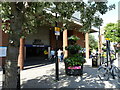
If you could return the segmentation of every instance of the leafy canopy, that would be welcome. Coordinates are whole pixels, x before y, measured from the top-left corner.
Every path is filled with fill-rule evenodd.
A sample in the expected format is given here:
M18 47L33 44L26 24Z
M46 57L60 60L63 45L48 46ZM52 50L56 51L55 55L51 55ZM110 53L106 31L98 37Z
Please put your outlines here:
M113 42L120 42L120 21L116 22L118 23L111 23L107 24L104 28L105 32L104 31L105 38L111 38L109 39Z
M72 15L77 11L80 12L80 22L81 22L83 26L80 30L80 31L85 32L89 32L92 26L98 27L98 26L102 24L102 20L99 16L98 14L105 14L108 10L107 2L97 2L91 1L93 2L84 3L86 2L1 2L0 5L2 20L3 20L5 24L3 24L3 30L7 32L5 33L13 34L14 31L9 28L5 28L8 27L12 24L10 24L6 25L6 20L12 21L11 20L12 18L13 20L16 14L14 14L12 13L19 12L18 18L19 16L21 13L22 17L21 32L18 32L19 36L25 36L31 33L36 32L37 28L38 28L41 26L46 24L54 27L55 26L55 22L62 22L62 24L66 24L65 27L67 28L69 27L69 23L68 20L71 20ZM11 8L15 7L16 9L15 11ZM57 17L55 17L55 13L57 13ZM18 24L21 20L17 22ZM61 28L64 26L60 26ZM16 28L15 33L17 30ZM13 27L18 27L16 26L15 26Z
M90 49L93 49L91 50L96 49L98 48L98 42L93 35L89 34L89 43Z

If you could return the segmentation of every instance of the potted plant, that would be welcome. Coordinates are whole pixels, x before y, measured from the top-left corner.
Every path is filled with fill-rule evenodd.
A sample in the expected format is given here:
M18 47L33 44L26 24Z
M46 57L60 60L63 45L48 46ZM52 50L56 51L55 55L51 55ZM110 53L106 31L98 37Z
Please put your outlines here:
M68 50L70 55L73 55L78 53L78 51L82 49L80 45L74 44L75 45L70 45L67 47L64 48L67 50Z
M73 35L68 38L68 39L70 43L70 45L64 48L67 50L68 50L70 55L78 53L78 52L81 48L80 45L78 45L76 44L77 40L81 39L80 38L74 35Z
M76 41L80 39L80 38L74 35L73 35L69 37L68 36L68 40L69 40L71 45L73 45L77 42Z
M67 75L74 75L74 76L78 75L82 75L83 73L83 65L85 62L85 61L84 57L80 54L74 54L73 56L69 57L64 60L65 64L65 70Z
M64 59L65 66L65 70L67 75L74 75L74 76L78 75L82 75L83 73L83 65L85 62L85 60L82 52L83 48L79 45L75 43L70 43L72 44L68 46L64 49L68 50L69 54L69 56L68 57ZM78 37L76 36L70 36L75 38L69 38L71 42L72 41L76 42L78 40ZM75 39L76 37L77 39ZM71 40L72 39L74 40Z

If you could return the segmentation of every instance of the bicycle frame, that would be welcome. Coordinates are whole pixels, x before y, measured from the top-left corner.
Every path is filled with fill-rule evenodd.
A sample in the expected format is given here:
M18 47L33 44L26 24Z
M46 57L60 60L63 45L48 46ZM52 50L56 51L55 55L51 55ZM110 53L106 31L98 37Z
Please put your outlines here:
M119 73L114 70L117 69L120 71L113 63L115 59L113 59L111 64L108 66L107 67L107 62L103 63L100 67L99 65L98 71L101 69L105 70L104 71L104 73L102 73L104 77L105 74L107 74L107 79L104 80L108 80L110 76L111 75L114 80L116 78L114 77L118 75L115 73ZM100 79L102 78L101 75L98 75ZM110 61L109 60L109 62L110 62ZM101 72L101 71L100 70L100 72ZM120 78L120 77L119 76L119 78Z
M120 73L119 67L118 69L114 64L113 65L114 60L116 60L116 53L113 55L115 55L115 59L113 59L111 59L111 55L110 50L111 52L110 47L110 40L106 40L106 57L107 55L106 61L108 61L101 64L103 65L99 66L98 70L99 74L97 75L101 78L100 79L102 78L105 80L109 79L110 75L113 77L114 80L116 75L117 76L118 74L118 78L120 78L120 75L118 73ZM117 70L118 72L115 71ZM117 73L117 75L115 74ZM104 61L105 61L105 60L104 59ZM109 62L110 62L110 63L109 64ZM103 75L100 75L101 74ZM104 78L105 78L106 79L104 79Z

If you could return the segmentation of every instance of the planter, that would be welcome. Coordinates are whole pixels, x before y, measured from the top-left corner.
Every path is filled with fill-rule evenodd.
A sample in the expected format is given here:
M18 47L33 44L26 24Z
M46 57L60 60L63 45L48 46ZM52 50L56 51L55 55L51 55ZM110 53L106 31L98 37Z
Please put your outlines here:
M70 67L66 65L65 66L65 71L67 75L72 76L70 75L75 76L79 76L83 75L83 65L81 66L76 66Z
M69 56L68 57L64 59L65 67L65 71L67 75L69 75L78 76L83 75L83 65L85 62L85 60L82 54L82 52L78 52L78 51L82 51L83 50L81 46L76 43L78 39L79 40L81 38L77 38L79 37L72 35L74 36L72 36L68 38L70 42L70 45L64 48L67 50L68 50L69 54L68 52Z

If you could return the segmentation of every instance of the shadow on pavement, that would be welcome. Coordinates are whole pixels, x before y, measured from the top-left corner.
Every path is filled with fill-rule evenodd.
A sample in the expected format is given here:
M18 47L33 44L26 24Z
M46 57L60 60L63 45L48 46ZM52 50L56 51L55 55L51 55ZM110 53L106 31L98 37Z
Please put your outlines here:
M48 75L45 75L39 76L33 79L29 80L25 82L22 82L24 83L20 86L23 88L120 88L118 84L116 84L116 82L112 80L106 81L100 81L96 74L97 70L97 68L92 68L86 65L84 67L84 71L83 76L67 76L65 73L64 67L62 68L60 68L59 75L59 81L56 81L55 78L55 69L52 69L46 72L50 72L52 74Z
M54 62L49 60L48 58L40 57L30 57L32 58L27 58L25 61L24 66L24 70L35 68L42 66L43 66L54 63L55 61Z

